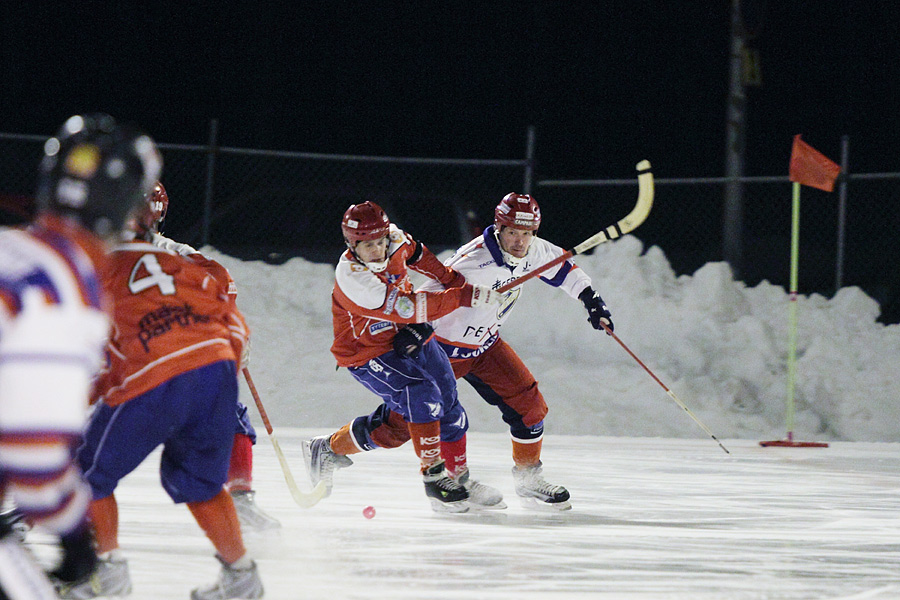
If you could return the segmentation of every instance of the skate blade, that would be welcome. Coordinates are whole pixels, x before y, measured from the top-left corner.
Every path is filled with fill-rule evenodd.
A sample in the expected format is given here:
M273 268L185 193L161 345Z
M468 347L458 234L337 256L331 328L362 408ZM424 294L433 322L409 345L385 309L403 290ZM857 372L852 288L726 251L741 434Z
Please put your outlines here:
M452 513L456 514L468 512L470 508L470 506L466 500L462 500L455 502L442 502L434 498L429 498L434 512L441 513Z
M474 504L471 500L468 502L470 510L480 512L485 511L502 510L507 508L507 504L501 500L501 501L495 504L491 505L487 505L475 503Z
M560 512L570 510L572 507L571 503L567 501L552 503L545 502L533 497L520 497L520 502L522 507L529 510L548 512Z

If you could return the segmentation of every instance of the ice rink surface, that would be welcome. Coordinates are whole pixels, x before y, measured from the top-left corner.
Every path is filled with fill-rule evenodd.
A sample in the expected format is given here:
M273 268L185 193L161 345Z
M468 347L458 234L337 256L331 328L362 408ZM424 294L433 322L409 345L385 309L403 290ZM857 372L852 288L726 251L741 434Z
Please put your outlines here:
M255 451L254 475L258 503L284 525L274 533L245 535L246 544L258 563L269 600L395 599L400 600L649 599L720 600L829 599L860 600L900 598L900 444L834 443L828 448L762 448L753 440L722 440L732 454L726 454L710 439L615 438L547 435L544 444L544 474L549 481L567 486L572 495L573 510L560 513L525 511L514 495L508 435L470 432L468 457L473 477L501 489L509 507L502 511L449 515L433 514L425 496L411 447L354 455L355 465L336 473L334 493L309 510L294 505L271 447L263 432ZM156 453L118 488L121 524L120 542L131 568L135 600L186 599L193 587L213 581L218 569L211 546L183 506L172 505L158 483ZM300 486L308 489L299 441L326 430L275 429ZM43 562L53 557L40 535L31 534L30 542ZM377 509L371 521L361 513L368 504Z

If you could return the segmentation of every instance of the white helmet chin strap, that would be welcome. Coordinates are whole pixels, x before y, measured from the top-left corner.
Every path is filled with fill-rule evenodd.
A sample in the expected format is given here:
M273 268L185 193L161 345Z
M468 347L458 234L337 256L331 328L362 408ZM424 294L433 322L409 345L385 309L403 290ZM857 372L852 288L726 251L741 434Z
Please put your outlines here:
M363 262L372 272L379 273L385 270L388 264L388 259L383 261L373 262Z
M496 240L504 261L508 266L517 267L525 257L520 258L516 257L509 253L504 249L499 237L499 232L495 228L494 235Z
M382 261L372 262L366 262L357 254L354 246L349 242L345 240L348 247L355 258L373 272L378 273L382 272L388 267L389 257Z

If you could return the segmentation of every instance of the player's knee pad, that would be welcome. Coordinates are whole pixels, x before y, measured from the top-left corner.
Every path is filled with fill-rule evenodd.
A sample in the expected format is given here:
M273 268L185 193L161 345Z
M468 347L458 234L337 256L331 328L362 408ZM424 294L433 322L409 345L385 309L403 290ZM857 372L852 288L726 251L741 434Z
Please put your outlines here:
M532 426L527 426L520 420L510 424L510 433L513 438L519 440L534 440L539 439L543 436L544 425L543 420Z
M390 410L385 404L367 418L367 430L370 438L378 447L387 448L393 448L398 447L409 441L410 437L406 422L401 415Z

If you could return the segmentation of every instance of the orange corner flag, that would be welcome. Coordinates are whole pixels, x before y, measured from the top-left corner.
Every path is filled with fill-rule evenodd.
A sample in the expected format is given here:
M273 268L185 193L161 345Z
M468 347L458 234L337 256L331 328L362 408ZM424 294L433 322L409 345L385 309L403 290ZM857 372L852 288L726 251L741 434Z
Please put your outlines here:
M804 142L799 134L794 137L789 167L790 181L795 182L829 192L833 191L835 181L840 172L840 166Z

